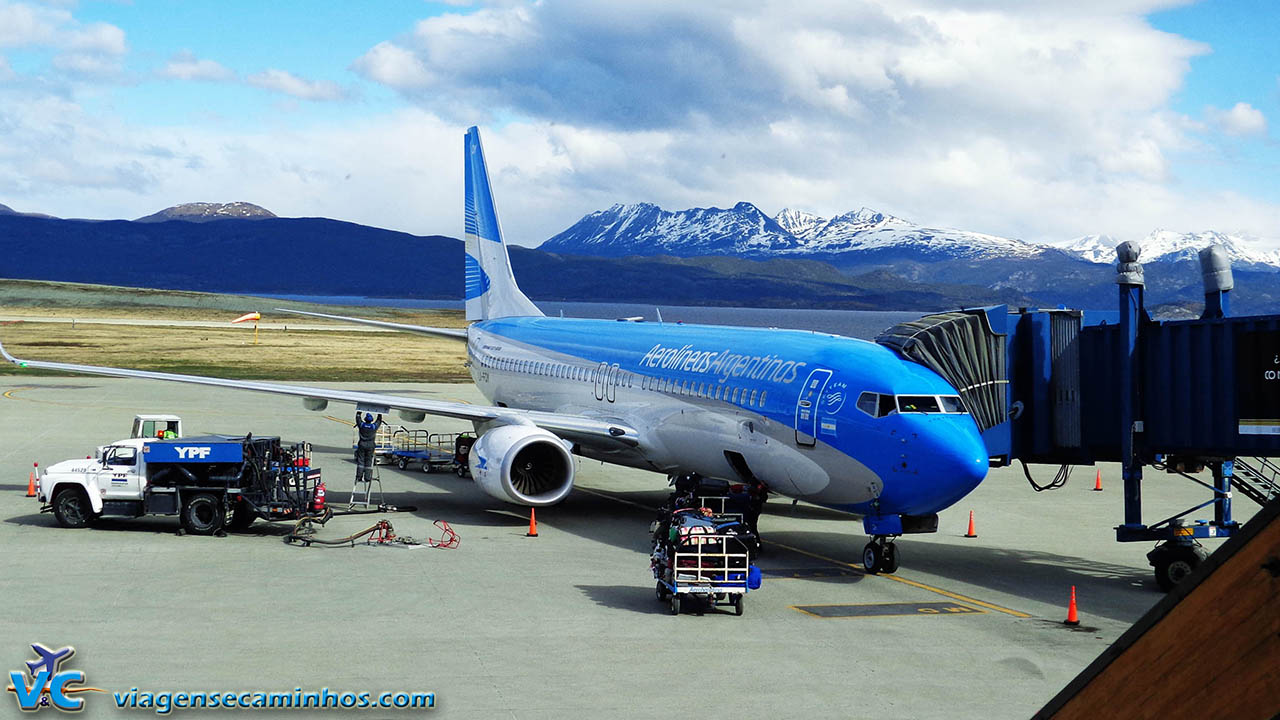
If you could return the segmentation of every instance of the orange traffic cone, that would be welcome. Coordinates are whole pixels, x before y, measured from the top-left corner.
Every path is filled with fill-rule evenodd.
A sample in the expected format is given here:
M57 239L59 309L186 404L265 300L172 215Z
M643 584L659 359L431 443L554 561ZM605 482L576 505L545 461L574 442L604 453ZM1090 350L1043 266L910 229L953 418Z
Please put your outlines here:
M972 509L969 514L969 519L968 530L964 537L969 538L977 538L975 527L974 518L974 514Z
M1092 489L1095 491L1101 491L1103 490L1102 486L1101 481L1100 469L1099 468L1095 481L1095 487Z
M535 508L530 507L530 512L529 529L525 537L537 537L538 535Z
M1064 622L1065 625L1072 626L1078 626L1079 624L1076 599L1076 590L1075 586L1071 586L1071 591L1067 618Z
M26 497L30 498L32 497L36 497L35 486L35 474L34 469L29 475L29 481L27 490Z

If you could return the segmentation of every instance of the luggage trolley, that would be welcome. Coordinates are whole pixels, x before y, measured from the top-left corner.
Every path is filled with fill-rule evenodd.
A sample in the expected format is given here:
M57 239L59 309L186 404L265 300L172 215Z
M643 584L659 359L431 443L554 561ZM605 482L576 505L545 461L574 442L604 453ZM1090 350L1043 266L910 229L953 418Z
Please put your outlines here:
M399 469L405 470L413 463L421 463L422 472L432 472L438 470L457 470L457 448L459 437L470 433L430 433L426 430L409 430L401 427L393 433L391 440L392 448L391 453Z
M736 615L743 615L744 595L760 586L760 573L751 563L751 556L743 535L715 532L704 524L673 528L673 537L669 542L661 543L654 550L652 567L657 580L656 596L659 601L669 601L672 615L679 615L685 603L694 603L697 612L720 605L731 605Z

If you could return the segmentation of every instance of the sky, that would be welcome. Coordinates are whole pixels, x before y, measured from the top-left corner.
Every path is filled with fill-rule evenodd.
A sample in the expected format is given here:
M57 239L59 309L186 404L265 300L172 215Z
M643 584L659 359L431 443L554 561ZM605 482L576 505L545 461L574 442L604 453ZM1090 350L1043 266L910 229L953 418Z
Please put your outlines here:
M467 126L480 125L503 229L508 241L534 246L592 212L619 203L654 202L669 210L752 202L770 215L790 206L826 217L867 207L916 222L1055 244L1093 233L1136 240L1156 229L1239 233L1280 249L1280 7L1270 0L868 0L541 2L309 1L0 0L0 205L63 217L136 218L182 202L252 201L282 216L322 216L414 233L462 236L462 135Z

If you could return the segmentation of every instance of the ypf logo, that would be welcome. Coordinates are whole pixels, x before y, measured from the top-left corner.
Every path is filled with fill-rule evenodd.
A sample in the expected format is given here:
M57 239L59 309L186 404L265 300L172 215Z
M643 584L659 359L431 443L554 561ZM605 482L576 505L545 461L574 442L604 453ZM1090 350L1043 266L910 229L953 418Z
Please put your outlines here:
M74 655L75 649L69 645L55 651L37 642L30 646L38 656L36 660L26 661L27 671L10 671L11 684L5 689L15 694L20 710L26 712L35 711L51 705L59 710L75 712L83 709L84 701L71 695L88 691L107 692L103 689L88 687L71 687L71 685L82 685L86 678L82 671L62 669L63 663Z
M211 452L211 447L205 446L176 446L175 451L180 459L205 459Z

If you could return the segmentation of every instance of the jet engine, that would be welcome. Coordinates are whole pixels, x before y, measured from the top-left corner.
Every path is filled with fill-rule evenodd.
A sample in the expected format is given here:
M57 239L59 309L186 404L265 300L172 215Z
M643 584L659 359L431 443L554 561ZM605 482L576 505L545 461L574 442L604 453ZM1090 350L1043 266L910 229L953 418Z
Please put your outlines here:
M562 500L572 488L575 470L574 462L563 441L548 431L530 425L503 425L485 432L475 443L469 452L469 468L476 483L488 494L500 500L516 504L535 507L552 505Z

